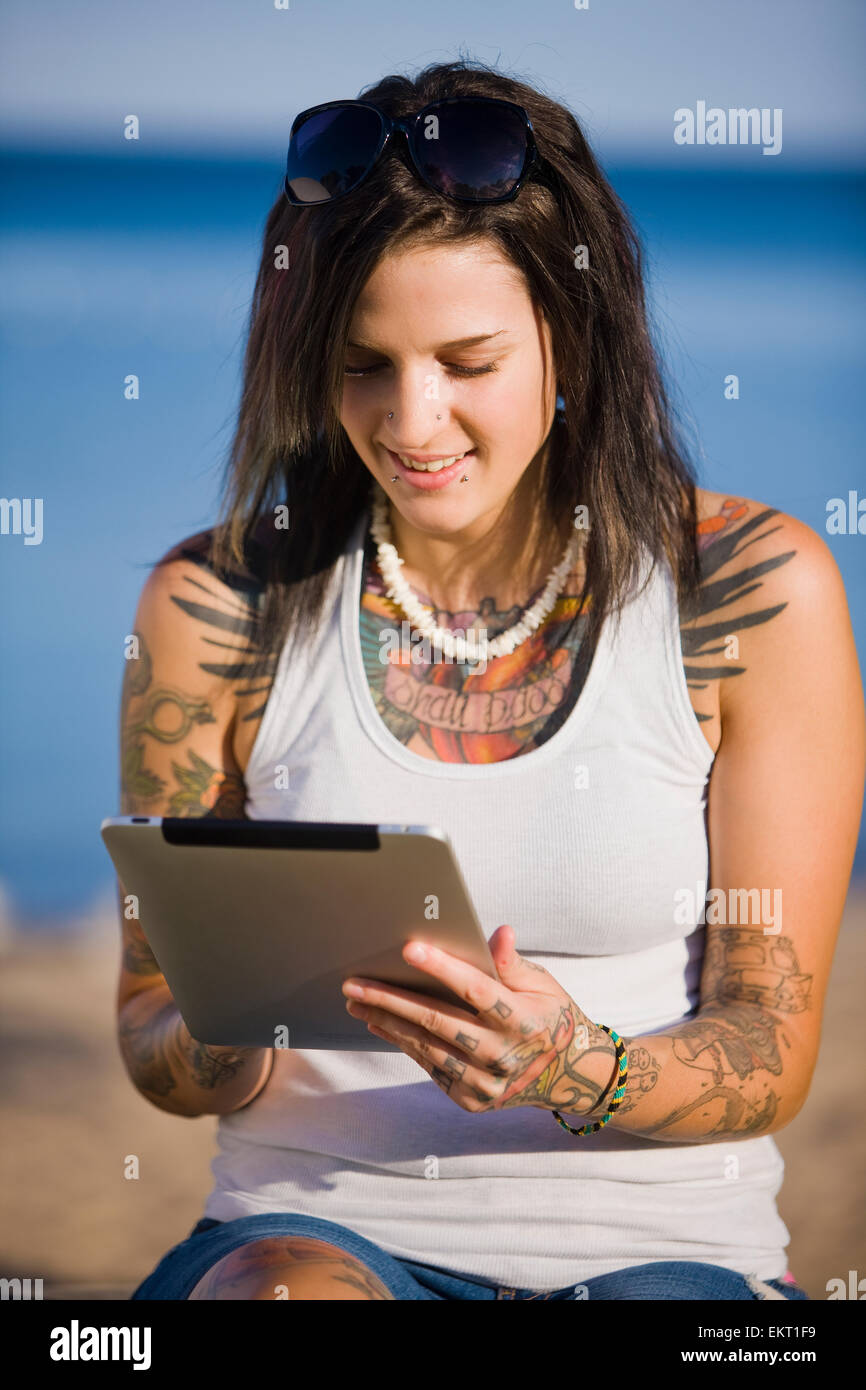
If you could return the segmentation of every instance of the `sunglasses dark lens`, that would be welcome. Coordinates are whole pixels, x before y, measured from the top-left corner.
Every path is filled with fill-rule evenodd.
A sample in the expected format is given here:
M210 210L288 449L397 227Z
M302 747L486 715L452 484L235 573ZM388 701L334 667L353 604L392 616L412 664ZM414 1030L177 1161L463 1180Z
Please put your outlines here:
M376 154L382 130L382 123L376 112L364 107L338 108L317 112L307 118L291 135L287 160L287 181L293 195L302 203L325 202L354 188L367 172Z
M430 108L416 128L414 138L414 153L420 167L429 182L446 194L478 201L485 201L501 197L513 191L523 170L527 152L527 135L526 124L520 112L512 107L480 101L457 101Z

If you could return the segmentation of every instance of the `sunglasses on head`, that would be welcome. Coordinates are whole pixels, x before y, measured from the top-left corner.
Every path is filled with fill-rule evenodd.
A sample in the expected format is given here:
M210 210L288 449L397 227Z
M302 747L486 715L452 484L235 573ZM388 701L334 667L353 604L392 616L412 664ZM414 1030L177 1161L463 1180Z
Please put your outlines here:
M395 151L427 186L446 197L465 204L495 203L513 200L524 182L548 169L537 150L530 118L522 107L508 101L483 96L447 98L432 102L406 120L390 118L373 104L360 100L333 101L306 109L295 118L291 129L284 188L288 201L297 206L309 206L332 201L355 190L366 179L379 159Z

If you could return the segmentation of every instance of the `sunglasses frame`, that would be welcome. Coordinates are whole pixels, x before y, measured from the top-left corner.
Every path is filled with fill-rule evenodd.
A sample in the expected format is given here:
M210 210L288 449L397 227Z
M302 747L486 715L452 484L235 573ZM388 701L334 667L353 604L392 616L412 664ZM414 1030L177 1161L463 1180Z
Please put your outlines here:
M290 134L290 145L302 123L311 116L330 109L356 107L372 110L379 117L381 128L376 150L367 168L353 187L331 197L311 202L299 200L289 189L288 167L283 180L284 192L289 202L298 207L316 207L333 202L356 191L368 177L379 160L391 153L396 153L406 167L434 192L453 201L469 206L475 206L513 201L527 180L545 173L547 166L537 150L532 123L524 108L510 101L484 96L460 96L433 100L409 119L392 118L373 103L361 100L334 100L305 109L294 118ZM522 168L513 188L508 193L491 198L467 197L446 192L431 182L418 166L413 149L413 139L424 117L436 108L452 104L473 102L504 107L519 114L525 129L526 149Z

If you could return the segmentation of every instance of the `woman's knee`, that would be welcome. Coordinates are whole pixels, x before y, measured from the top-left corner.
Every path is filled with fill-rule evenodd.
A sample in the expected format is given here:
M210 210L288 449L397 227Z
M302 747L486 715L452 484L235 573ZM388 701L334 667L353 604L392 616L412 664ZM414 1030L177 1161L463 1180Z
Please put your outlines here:
M189 1296L190 1300L218 1299L257 1300L325 1299L330 1300L389 1300L395 1297L373 1271L360 1260L338 1247L314 1238L294 1236L264 1238L241 1245L217 1261L198 1282Z

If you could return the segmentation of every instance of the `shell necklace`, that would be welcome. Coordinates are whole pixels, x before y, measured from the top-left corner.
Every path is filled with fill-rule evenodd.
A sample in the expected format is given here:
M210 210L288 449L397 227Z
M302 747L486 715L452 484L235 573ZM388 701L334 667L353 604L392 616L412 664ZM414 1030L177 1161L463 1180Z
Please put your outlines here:
M518 622L489 641L481 630L470 629L471 637L479 640L469 640L433 622L432 611L422 605L409 585L400 575L400 567L405 564L391 541L386 494L378 484L372 505L370 531L377 544L378 564L386 586L386 594L400 606L415 628L450 659L458 662L489 659L509 654L539 627L552 610L575 563L581 546L580 530L568 541L562 560L552 569L541 597L525 611Z

